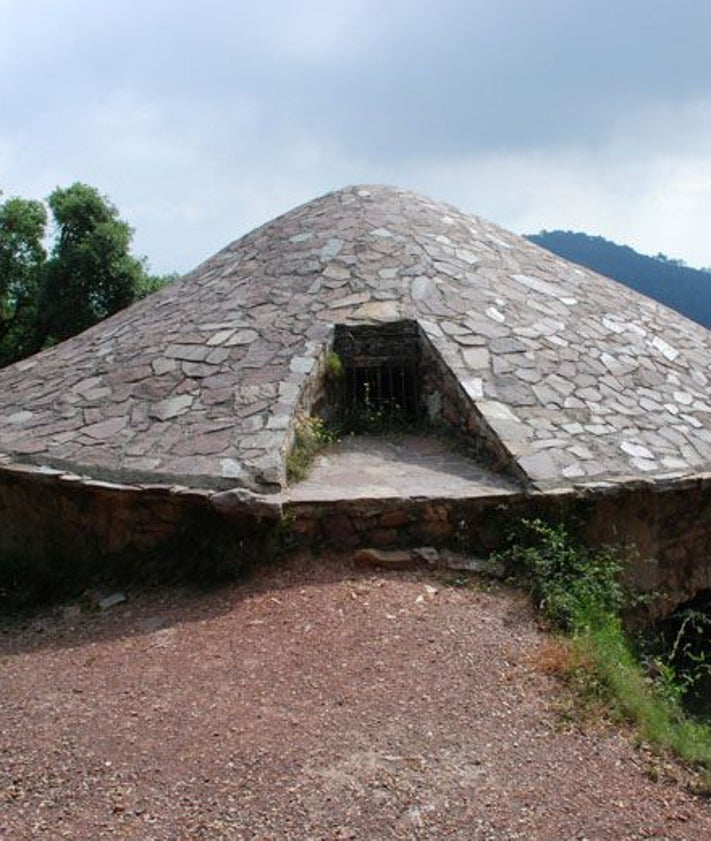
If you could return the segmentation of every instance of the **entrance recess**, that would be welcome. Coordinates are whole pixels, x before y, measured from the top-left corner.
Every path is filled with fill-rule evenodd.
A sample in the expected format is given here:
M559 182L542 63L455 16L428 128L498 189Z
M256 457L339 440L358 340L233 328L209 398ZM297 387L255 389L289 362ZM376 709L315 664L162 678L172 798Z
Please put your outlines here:
M343 421L347 427L355 431L412 426L422 418L420 365L421 351L418 324L413 321L401 321L375 325L336 325L333 349L343 364Z

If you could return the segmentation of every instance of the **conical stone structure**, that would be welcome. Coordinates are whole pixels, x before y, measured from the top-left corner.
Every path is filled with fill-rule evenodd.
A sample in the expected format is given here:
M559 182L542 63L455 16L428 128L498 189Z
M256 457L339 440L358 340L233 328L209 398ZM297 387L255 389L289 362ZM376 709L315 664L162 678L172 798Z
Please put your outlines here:
M462 429L479 442L488 463L515 476L525 487L544 489L702 474L711 468L711 332L617 283L567 262L490 223L405 190L370 185L339 190L297 208L231 244L173 285L60 345L0 372L0 450L4 464L31 464L104 480L275 491L285 486L285 461L299 416L313 410L337 325L415 324L426 355L442 379L441 388L432 376L426 399L430 414L436 416L449 395L454 400Z

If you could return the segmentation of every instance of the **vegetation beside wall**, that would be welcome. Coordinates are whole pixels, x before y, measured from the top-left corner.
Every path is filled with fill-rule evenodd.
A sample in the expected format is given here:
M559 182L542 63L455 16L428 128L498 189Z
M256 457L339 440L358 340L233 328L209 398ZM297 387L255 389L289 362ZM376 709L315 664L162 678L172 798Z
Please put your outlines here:
M567 672L577 685L605 700L620 716L634 724L643 739L659 749L671 750L683 760L701 771L706 789L711 790L711 726L706 722L692 718L683 707L682 674L671 671L665 654L659 654L655 671L640 653L638 642L625 631L620 613L633 599L620 583L621 561L610 548L590 550L562 524L552 525L539 520L524 520L510 537L507 547L495 557L504 562L515 580L527 588L552 629L564 635L568 654Z

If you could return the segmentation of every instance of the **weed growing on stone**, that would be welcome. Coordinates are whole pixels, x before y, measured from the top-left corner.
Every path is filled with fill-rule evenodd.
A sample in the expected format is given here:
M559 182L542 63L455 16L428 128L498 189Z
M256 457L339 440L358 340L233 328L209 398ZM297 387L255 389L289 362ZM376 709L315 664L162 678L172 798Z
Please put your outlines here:
M289 482L301 481L307 476L316 456L328 446L337 442L339 436L337 432L326 424L324 420L316 416L303 417L296 427L293 444L286 460L287 478Z
M332 350L327 353L325 363L325 374L326 378L335 381L339 381L344 377L345 371L343 363L339 354Z
M496 554L496 560L505 563L514 580L528 589L550 626L567 637L570 656L568 676L583 696L603 698L615 713L634 723L643 739L659 749L668 749L703 772L705 790L711 791L711 726L688 717L681 706L681 692L675 676L667 672L662 681L653 679L636 653L637 647L623 627L620 612L632 604L632 597L618 581L622 566L616 553L609 548L591 550L575 539L563 524L552 525L539 520L525 520L513 533L505 550Z

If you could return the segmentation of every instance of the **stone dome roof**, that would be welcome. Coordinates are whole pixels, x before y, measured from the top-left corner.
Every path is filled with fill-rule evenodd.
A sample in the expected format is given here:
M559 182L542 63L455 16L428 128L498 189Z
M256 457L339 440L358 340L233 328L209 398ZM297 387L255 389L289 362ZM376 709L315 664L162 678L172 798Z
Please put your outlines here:
M237 240L177 282L62 344L0 371L0 450L5 463L31 463L105 479L180 484L205 488L240 486L273 490L285 485L285 458L298 409L337 324L374 324L406 320L416 322L486 429L508 455L520 479L541 488L672 475L695 475L711 467L711 333L680 315L616 283L570 263L486 221L405 190L379 186L340 189L297 208Z

